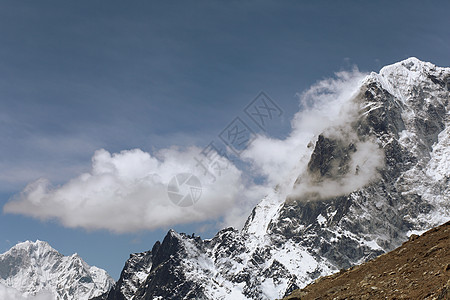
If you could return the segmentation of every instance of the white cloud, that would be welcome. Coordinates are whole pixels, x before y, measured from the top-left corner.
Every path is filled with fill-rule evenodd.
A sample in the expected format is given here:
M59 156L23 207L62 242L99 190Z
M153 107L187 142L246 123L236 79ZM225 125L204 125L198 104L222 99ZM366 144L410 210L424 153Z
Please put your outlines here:
M8 287L0 283L0 299L20 300L25 299L27 299L17 290L13 288L9 287Z
M11 300L55 300L55 299L50 292L41 292L34 296L26 296L17 290L11 287L9 287L0 283L0 299Z
M255 170L266 177L269 185L277 185L288 193L300 194L316 192L325 197L334 196L349 192L365 185L376 177L378 168L383 165L383 153L373 141L361 141L355 140L357 152L352 155L351 168L359 167L358 175L348 176L337 181L329 180L313 187L311 186L312 182L306 176L306 168L318 136L323 133L327 136L349 141L355 137L349 124L358 117L359 103L354 99L357 99L366 74L359 72L356 68L351 71L344 71L336 73L334 78L319 81L306 91L299 95L301 109L294 117L291 123L292 131L286 139L281 140L259 135L242 156L251 162ZM302 184L298 185L291 191L295 181L301 173ZM334 131L333 128L340 128Z
M201 149L194 147L183 150L172 148L160 150L154 155L137 149L111 154L104 149L96 151L92 159L92 168L90 172L82 174L61 186L52 187L48 180L40 179L28 185L23 191L4 206L4 212L28 215L42 220L57 219L65 226L92 229L105 229L120 233L168 226L217 218L227 213L233 206L239 194L244 197L244 187L241 181L241 172L229 162L228 168L221 171L220 177L216 172L216 181L212 183L212 177L204 176L203 169L197 167L194 157L198 157ZM167 184L175 174L189 172L199 177L203 185L201 198L195 205L188 207L178 207L169 200L167 193Z

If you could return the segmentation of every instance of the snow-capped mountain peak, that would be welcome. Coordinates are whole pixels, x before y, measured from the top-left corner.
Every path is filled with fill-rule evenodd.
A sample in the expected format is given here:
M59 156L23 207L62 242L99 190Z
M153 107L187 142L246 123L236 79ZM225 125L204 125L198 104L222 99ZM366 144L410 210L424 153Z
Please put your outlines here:
M94 266L90 266L85 262L76 254L69 256L65 256L54 249L46 242L38 240L34 242L30 241L19 243L4 253L0 255L0 284L16 289L25 296L34 295L42 291L46 291L51 292L55 299L84 299L86 300L99 295L109 290L114 283L113 279L103 270Z
M34 242L27 240L28 241L21 242L17 244L11 248L6 252L4 254L12 252L26 251L32 253L36 253L54 252L58 252L50 246L47 242L43 241L37 240Z
M438 67L431 63L421 61L414 57L412 57L405 60L383 67L378 74L373 72L368 76L367 80L374 80L379 82L383 88L400 100L407 103L409 98L409 100L414 99L414 95L418 85L429 84L433 85L437 84L443 88L441 92L445 93L450 85L450 80L448 76L448 68ZM445 97L439 99L445 101Z

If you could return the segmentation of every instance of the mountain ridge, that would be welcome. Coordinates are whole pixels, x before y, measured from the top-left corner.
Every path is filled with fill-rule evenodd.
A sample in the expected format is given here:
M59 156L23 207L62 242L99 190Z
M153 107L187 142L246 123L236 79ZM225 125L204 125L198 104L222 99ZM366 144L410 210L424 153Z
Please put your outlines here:
M341 108L346 117L314 138L307 160L290 188L277 187L255 207L241 231L230 228L219 231L211 240L205 240L170 231L161 244L157 243L151 251L140 254L141 266L135 270L136 261L131 265L128 261L122 273L132 274L144 269L150 271L141 275L139 280L122 277L109 293L106 299L276 299L288 294L293 290L303 287L317 278L374 258L399 246L413 233L421 232L450 220L449 182L450 178L449 155L449 110L450 68L441 68L414 58L410 58L384 68L378 73L371 73L361 82L356 92Z
M36 240L35 242L27 241L19 243L12 247L7 251L0 255L0 283L8 287L14 288L26 297L35 295L41 292L51 292L53 296L56 300L65 299L89 299L107 291L112 287L114 280L103 270L94 266L90 266L76 253L69 256L64 256L44 241Z

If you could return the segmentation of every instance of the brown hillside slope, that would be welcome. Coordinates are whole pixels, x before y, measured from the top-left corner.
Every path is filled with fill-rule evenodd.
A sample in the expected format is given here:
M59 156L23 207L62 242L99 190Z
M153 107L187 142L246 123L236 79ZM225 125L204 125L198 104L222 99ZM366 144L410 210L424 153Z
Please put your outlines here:
M419 237L414 235L400 247L373 260L363 264L317 280L303 289L295 291L289 296L282 300L331 299L450 299L450 221L440 226L432 229Z

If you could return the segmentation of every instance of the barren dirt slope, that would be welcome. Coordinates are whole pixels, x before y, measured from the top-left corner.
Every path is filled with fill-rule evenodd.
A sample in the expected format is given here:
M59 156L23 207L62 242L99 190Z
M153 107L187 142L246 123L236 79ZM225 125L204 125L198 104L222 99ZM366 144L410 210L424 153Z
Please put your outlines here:
M420 236L414 235L400 247L373 260L329 276L320 278L303 289L295 291L284 300L305 299L450 299L450 221L440 226L432 229Z

